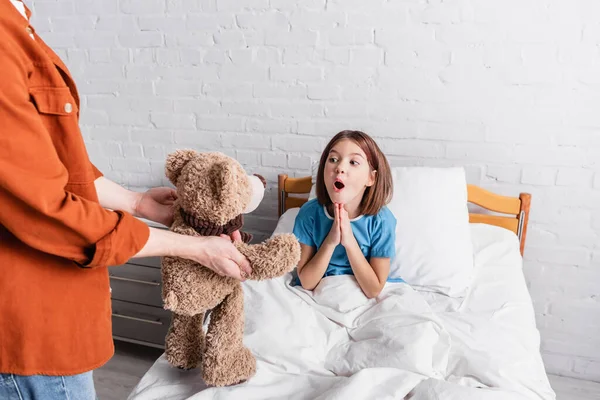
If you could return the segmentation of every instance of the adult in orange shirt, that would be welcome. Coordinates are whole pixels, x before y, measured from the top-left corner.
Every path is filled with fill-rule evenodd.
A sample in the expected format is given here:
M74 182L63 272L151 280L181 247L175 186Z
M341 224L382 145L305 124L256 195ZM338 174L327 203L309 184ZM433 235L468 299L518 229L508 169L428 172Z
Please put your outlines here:
M95 399L91 371L107 362L114 353L111 329L110 291L107 266L123 264L132 257L172 255L197 261L221 274L241 279L241 270L251 273L249 263L228 240L217 237L190 237L148 227L134 215L170 225L174 192L167 188L156 188L142 194L131 192L108 180L90 163L79 127L79 96L69 71L56 54L46 45L29 24L30 12L19 0L0 0L0 155L0 399Z

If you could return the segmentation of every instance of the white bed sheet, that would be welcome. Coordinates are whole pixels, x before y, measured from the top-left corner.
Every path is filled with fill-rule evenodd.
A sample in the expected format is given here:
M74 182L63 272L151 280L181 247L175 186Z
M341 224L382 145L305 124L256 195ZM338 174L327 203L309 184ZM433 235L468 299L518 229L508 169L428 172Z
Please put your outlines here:
M199 370L183 371L170 367L163 354L143 377L130 395L129 400L174 399L341 399L482 400L519 399L554 400L555 395L550 386L539 351L539 333L535 325L533 306L524 279L518 241L515 235L505 229L472 223L475 269L473 282L465 299L453 299L441 294L415 290L403 283L388 283L377 299L366 299L352 276L325 277L313 293L289 286L290 275L266 282L248 282L244 283L246 316L245 343L257 357L257 374L242 385L223 388L206 388ZM297 209L291 209L280 218L275 233L291 232Z

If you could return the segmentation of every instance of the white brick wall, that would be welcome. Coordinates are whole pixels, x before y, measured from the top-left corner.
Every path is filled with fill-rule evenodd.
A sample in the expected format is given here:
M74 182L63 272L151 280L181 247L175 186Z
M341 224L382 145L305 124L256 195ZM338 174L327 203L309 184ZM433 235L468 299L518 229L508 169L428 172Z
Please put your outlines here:
M201 150L221 150L239 159L249 171L261 173L270 181L270 193L246 226L263 238L275 226L277 172L304 176L328 139L341 128L363 129L379 139L394 165L466 165L470 182L513 196L524 190L534 195L525 268L542 336L542 350L549 372L600 381L600 114L596 108L600 102L600 3L596 0L448 0L305 0L31 0L36 27L68 64L76 78L82 95L82 126L92 160L111 178L132 188L166 184L162 169L165 155L173 149L191 146Z

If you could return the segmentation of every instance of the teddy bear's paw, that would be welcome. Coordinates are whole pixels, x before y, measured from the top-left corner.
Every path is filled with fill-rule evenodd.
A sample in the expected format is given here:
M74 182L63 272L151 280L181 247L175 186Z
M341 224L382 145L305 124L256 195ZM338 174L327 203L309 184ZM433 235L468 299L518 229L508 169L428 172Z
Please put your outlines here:
M299 242L293 234L280 234L260 244L248 246L245 249L240 247L240 251L247 257L251 264L253 272L249 279L258 280L269 279L281 276L290 271L298 264L301 252Z
M171 365L179 369L186 370L194 369L200 365L202 360L201 353L198 351L177 351L178 349L171 347L172 348L167 348L165 352L167 360Z
M224 354L217 357L211 357L207 356L203 361L203 376L204 380L208 385L215 386L226 386L240 384L247 380L255 374L256 370L256 361L254 357L247 348L243 347L242 349Z

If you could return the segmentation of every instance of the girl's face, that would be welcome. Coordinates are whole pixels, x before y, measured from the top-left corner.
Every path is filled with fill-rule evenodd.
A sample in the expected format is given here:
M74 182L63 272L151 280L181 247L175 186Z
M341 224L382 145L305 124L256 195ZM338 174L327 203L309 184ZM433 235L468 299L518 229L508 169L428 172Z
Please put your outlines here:
M324 181L327 191L332 202L344 204L354 208L359 206L366 187L370 187L374 184L376 171L372 170L367 160L367 157L363 150L354 142L348 139L342 139L334 145L328 155L324 169Z

